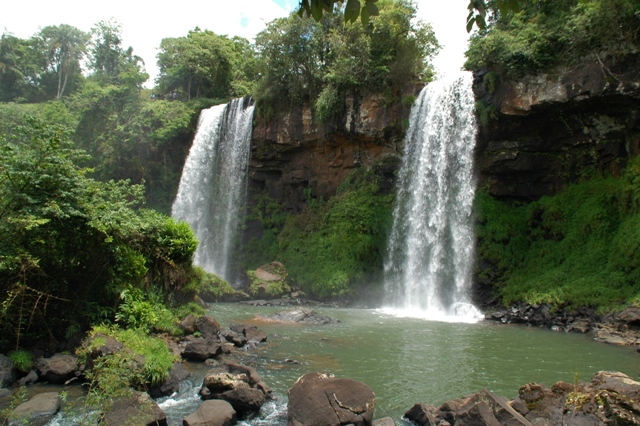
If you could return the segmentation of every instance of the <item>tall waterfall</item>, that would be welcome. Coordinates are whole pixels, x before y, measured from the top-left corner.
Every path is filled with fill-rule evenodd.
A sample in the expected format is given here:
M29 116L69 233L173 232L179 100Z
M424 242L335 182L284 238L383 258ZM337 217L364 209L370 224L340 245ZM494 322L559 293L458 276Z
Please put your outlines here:
M172 207L172 217L187 222L193 229L199 242L195 255L195 264L207 271L218 275L229 281L233 280L231 268L231 258L237 248L238 232L246 197L246 180L250 149L253 113L254 108L250 98L234 99L228 104L214 106L201 112L197 132L183 170L177 195Z
M399 314L442 320L473 320L480 314L470 303L469 290L474 254L474 239L472 209L475 190L473 171L473 153L475 145L476 127L471 73L465 73L452 79L431 83L422 90L411 111L399 179L392 229L385 264L385 289L390 307Z

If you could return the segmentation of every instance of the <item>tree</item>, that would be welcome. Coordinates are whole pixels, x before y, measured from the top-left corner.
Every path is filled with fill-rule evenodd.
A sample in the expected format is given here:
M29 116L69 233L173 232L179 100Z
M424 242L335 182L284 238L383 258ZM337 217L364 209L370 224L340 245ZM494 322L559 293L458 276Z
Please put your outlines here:
M213 98L228 98L232 93L232 82L234 78L234 69L238 69L238 57L246 46L246 40L240 38L230 39L224 35L218 35L211 31L197 28L188 33L187 37L165 38L161 42L158 58L159 75L157 83L162 92L181 91L188 100L202 96Z
M92 76L102 84L110 84L123 85L131 88L140 89L143 83L148 79L148 75L144 70L144 61L138 56L133 54L133 48L122 49L121 26L114 20L98 22L91 30L92 41L91 45L89 67L92 72Z
M121 291L129 286L148 288L152 286L166 294L178 290L187 282L193 254L197 243L189 227L156 212L139 208L143 200L143 187L124 181L98 182L86 176L89 171L80 165L89 159L85 152L73 148L68 129L62 126L46 124L34 118L27 118L25 126L16 126L10 140L0 137L0 331L0 349L5 350L9 344L34 343L38 340L55 341L68 332L88 327L92 322L105 320L103 312L110 312L111 320Z
M64 94L70 76L75 74L79 75L81 71L80 62L83 58L86 52L86 45L89 39L88 35L80 30L70 25L63 24L58 26L48 26L40 30L38 37L42 44L46 60L48 71L54 73L57 79L56 99L60 99Z
M364 0L364 4L359 0L347 0L343 13L345 22L355 22L359 16L364 26L367 25L371 16L377 16L379 12L375 3L379 0ZM344 0L300 0L298 12L300 16L312 16L318 23L322 18L324 12L332 13L337 3L342 3ZM467 20L467 32L472 31L474 24L480 29L486 28L486 16L490 8L485 0L470 0L468 7L469 13ZM513 11L518 11L527 0L494 0L491 2L494 11L498 11L502 14L506 14Z

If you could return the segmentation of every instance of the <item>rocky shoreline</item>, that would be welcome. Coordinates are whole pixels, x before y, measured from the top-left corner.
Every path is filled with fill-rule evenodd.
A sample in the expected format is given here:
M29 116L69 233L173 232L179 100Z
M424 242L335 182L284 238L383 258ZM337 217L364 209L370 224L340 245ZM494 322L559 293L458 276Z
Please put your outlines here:
M581 308L577 310L563 309L554 310L550 305L533 305L522 303L507 309L486 309L485 320L498 322L504 324L517 324L529 326L546 328L558 332L589 333L598 341L609 344L621 346L635 346L640 353L640 308L634 307L629 307L619 312L612 312L602 315L592 308Z
M457 425L532 425L640 424L640 384L622 373L598 372L589 383L556 383L550 388L534 383L523 385L513 400L493 394L485 389L473 395L448 401L437 408L422 402L407 411L403 419L418 425L438 426ZM168 347L184 361L209 365L199 393L202 404L182 421L184 425L233 425L239 420L255 416L266 401L273 398L273 393L254 368L237 362L232 355L237 350L247 351L267 341L267 335L254 325L234 324L222 328L214 318L205 315L200 317L188 316L180 323L186 335L178 339L166 339ZM362 425L393 426L397 423L391 418L374 419L375 395L365 383L320 372L306 373L289 389L288 424L302 426L319 424L321 418L326 425ZM591 309L553 311L549 306L521 304L507 309L487 311L486 321L549 328L556 331L592 333L597 340L611 344L628 346L640 343L640 309L630 307L621 312L602 315ZM167 425L166 417L154 399L173 394L191 374L177 361L171 369L168 379L163 383L115 400L110 409L103 413L103 422L110 425L123 425L135 418L135 424ZM57 353L50 357L38 359L33 370L19 377L7 356L0 355L1 396L7 397L13 392L7 387L29 386L37 381L60 385L61 392L67 384L86 381L87 365L81 365L74 355ZM21 419L29 424L44 425L66 404L59 391L40 393L22 404L2 412L2 418ZM332 318L318 314L308 307L293 306L307 303L303 300L247 301L251 305L290 306L286 310L255 320L313 324L319 326L336 322ZM94 360L126 350L121 343L106 336L94 336L84 341L84 345L95 347L90 357Z

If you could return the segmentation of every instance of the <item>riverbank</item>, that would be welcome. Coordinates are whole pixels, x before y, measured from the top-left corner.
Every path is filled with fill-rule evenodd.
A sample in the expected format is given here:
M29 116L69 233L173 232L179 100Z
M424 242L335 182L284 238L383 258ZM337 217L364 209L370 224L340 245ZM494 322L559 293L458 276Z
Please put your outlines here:
M336 377L351 378L367 384L377 396L375 418L390 417L398 421L413 404L421 402L437 405L464 395L472 395L484 388L497 395L515 396L522 384L533 382L552 384L560 380L572 383L577 372L587 379L600 370L617 370L633 377L637 376L638 355L630 349L601 344L582 334L570 333L554 333L538 327L520 327L500 326L491 320L476 324L454 324L433 322L412 318L399 318L385 314L378 310L325 307L312 307L318 313L341 321L331 324L286 324L257 318L282 311L282 306L253 306L249 304L211 304L206 313L222 324L242 323L256 326L268 336L267 341L240 348L227 346L232 353L215 356L215 360L222 363L228 361L245 364L255 369L276 395L276 400L265 404L264 409L249 425L286 425L286 394L299 377L313 371L332 372ZM176 394L155 400L166 413L169 424L179 424L202 403L199 392L206 374L212 367L201 362L183 364L193 375L183 382ZM57 425L77 424L58 421ZM71 391L70 385L58 389Z

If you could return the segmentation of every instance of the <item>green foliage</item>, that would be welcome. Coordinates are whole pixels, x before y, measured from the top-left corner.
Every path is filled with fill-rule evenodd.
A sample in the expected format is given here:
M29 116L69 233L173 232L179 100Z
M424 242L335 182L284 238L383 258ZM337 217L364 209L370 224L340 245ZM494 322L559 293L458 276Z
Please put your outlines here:
M392 196L381 192L378 186L378 177L373 170L362 168L354 171L341 186L337 195L325 202L316 201L307 190L308 201L306 210L297 215L287 216L283 226L279 225L266 230L260 241L253 240L249 245L252 264L248 264L248 270L277 258L287 267L290 282L300 285L305 291L317 297L332 297L351 292L356 285L381 272L383 252L392 214ZM259 249L263 249L262 256L257 256Z
M633 0L564 0L532 3L520 2L522 7L517 13L512 10L494 13L499 18L486 30L480 31L472 37L467 56L466 68L470 70L484 68L504 71L510 77L517 77L527 73L533 73L545 71L556 65L573 64L588 56L595 58L602 52L620 56L637 51L640 41L640 4Z
M17 345L25 337L33 339L61 338L68 328L86 327L93 321L106 319L103 314L116 304L118 294L130 285L134 288L154 288L166 295L179 290L189 279L192 258L197 242L189 227L151 210L137 209L143 199L143 187L125 182L99 182L85 176L89 170L80 166L89 158L83 151L74 149L67 129L57 125L47 125L34 118L28 118L25 126L18 126L9 141L0 138L0 286L3 296L0 306L0 328L3 332L0 346L7 347L12 339ZM68 309L70 302L84 308L75 310Z
M115 315L116 322L123 323L127 328L140 329L147 332L158 323L159 317L157 312L158 304L149 300L140 289L129 286L120 293L121 303Z
M21 372L26 373L30 371L34 364L33 358L33 354L26 350L22 349L18 349L13 351L8 354L8 358L12 361L15 367Z
M267 268L268 272L276 274L282 277L282 279L275 281L266 281L258 278L255 271L251 270L247 271L247 275L250 281L250 285L249 292L255 296L259 294L259 289L261 288L265 289L267 295L274 297L281 296L291 291L291 289L287 283L287 273L286 269L273 263L270 263Z
M229 38L225 35L218 35L211 31L197 28L188 33L187 37L167 38L162 40L158 57L158 64L160 71L158 79L158 87L161 93L179 93L179 97L188 100L199 97L222 98L246 96L252 87L251 80L256 77L253 70L254 65L254 53L247 41L239 37Z
M545 197L529 204L510 204L496 200L480 190L477 195L476 210L478 219L479 257L491 267L484 271L478 271L480 275L492 273L497 277L497 291L506 305L523 300L529 303L548 303L558 306L596 306L606 309L625 303L633 303L640 295L640 282L636 266L640 265L640 250L638 228L640 224L640 211L634 203L638 196L638 163L635 159L628 169L624 178L598 177L573 185L554 197Z
M259 53L262 76L258 83L256 93L257 105L261 114L269 118L275 111L288 111L291 107L307 102L313 106L319 122L327 122L344 110L344 99L347 94L365 90L394 94L417 80L430 81L433 74L429 61L440 48L431 27L415 18L416 10L414 4L408 1L378 1L379 14L363 25L345 25L339 11L326 10L320 22L299 18L295 16L274 20L256 38L256 48Z
M198 267L193 267L189 283L181 290L181 294L190 296L191 298L195 295L208 299L219 300L225 296L235 294L235 291L229 283L215 274L209 273Z

